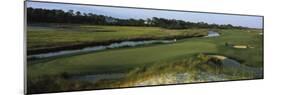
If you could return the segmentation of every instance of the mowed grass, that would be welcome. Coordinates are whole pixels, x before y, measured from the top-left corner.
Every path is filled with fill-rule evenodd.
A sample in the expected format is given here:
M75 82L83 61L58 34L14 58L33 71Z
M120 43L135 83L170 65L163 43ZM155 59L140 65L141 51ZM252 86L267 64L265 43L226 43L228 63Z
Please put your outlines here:
M156 27L143 27L121 26L104 26L82 25L66 25L62 26L56 25L51 26L28 26L27 29L27 50L41 49L66 46L94 42L104 42L112 40L128 40L136 38L156 38L154 39L172 36L183 35L192 35L195 33L202 33L208 31L205 29L200 29L192 30L188 29L184 30L174 30L164 29ZM197 31L201 31L202 32L197 32Z
M60 74L66 72L69 74L88 74L111 73L125 73L135 68L136 67L146 65L157 61L170 59L185 55L191 55L200 52L217 52L216 45L209 43L204 42L194 43L188 43L184 42L179 42L174 44L160 45L156 45L144 47L110 50L102 52L96 52L68 57L63 57L44 62L38 64L34 64L30 65L28 69L29 75L34 76L49 74L55 74L53 75ZM197 48L195 47L201 47L201 45L205 45L207 47Z
M258 32L246 32L249 31L255 31L253 30L224 29L226 30L219 30L222 36L213 38L203 38L205 37L197 38L191 38L183 40L177 42L172 44L168 44L154 45L132 48L125 48L109 50L98 52L93 52L71 56L60 57L56 58L48 59L40 61L40 60L28 65L28 77L33 78L44 75L58 75L63 73L67 73L71 75L101 74L108 73L126 73L138 67L146 65L151 65L155 63L159 64L159 61L163 61L168 60L170 61L178 58L184 56L186 57L195 55L201 53L213 53L222 54L239 60L242 64L253 67L259 67L259 68L263 66L262 52L262 36L258 35ZM236 44L250 45L255 48L239 49L235 49L230 47L226 47L225 44L226 42Z

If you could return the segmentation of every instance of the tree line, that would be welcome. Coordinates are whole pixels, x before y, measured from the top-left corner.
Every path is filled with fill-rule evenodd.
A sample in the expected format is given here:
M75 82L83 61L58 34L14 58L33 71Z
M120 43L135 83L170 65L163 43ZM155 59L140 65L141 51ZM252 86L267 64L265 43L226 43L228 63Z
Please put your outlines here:
M237 28L241 29L244 28L248 28L246 27L238 26L234 26L230 24L224 25L214 24L210 24L202 22L196 22L198 23L180 20L172 19L161 18L155 17L144 19L131 19L133 18L127 19L122 19L109 16L95 14L93 13L83 13L79 11L70 10L66 11L55 9L50 9L34 8L30 7L28 8L27 9L27 22L30 23L57 23L78 24L83 24L104 25L108 25L129 26L149 26L160 27L170 29L177 29L198 28L209 28L222 29Z

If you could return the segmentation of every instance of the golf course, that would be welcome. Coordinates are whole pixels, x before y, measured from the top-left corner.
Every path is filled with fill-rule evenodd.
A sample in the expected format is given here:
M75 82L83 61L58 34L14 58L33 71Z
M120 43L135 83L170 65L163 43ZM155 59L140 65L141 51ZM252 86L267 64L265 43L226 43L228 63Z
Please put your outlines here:
M61 89L49 90L52 91L60 91L72 89L75 90L108 88L121 87L128 87L136 85L128 85L129 80L131 84L135 81L152 78L160 74L165 74L181 72L204 72L216 75L217 74L229 76L220 80L219 78L214 81L231 80L257 78L262 78L263 58L263 42L261 34L262 30L254 29L219 29L213 30L220 34L220 36L214 37L207 37L209 29L183 29L181 30L165 29L157 27L142 27L120 26L106 26L84 25L75 25L75 27L71 27L70 25L64 25L64 27L42 26L27 26L27 49L38 49L63 46L76 46L74 44L78 44L89 43L93 41L102 42L115 41L113 40L124 41L147 37L145 40L158 39L175 39L179 36L185 35L186 36L170 43L163 43L149 44L131 47L122 47L103 50L69 54L58 56L43 58L31 59L27 60L27 76L31 86L38 87L45 87L44 91L56 88L65 88ZM208 54L222 55L237 61L242 66L260 69L253 72L241 70L238 67L233 70L228 70L226 69L217 73L212 72L211 69L224 68L223 66L210 66L207 64L202 64L202 66L198 63L206 63L211 58L208 58ZM103 78L93 81L90 79L83 80L81 77L90 75L113 76L112 78ZM234 45L245 45L253 48L235 48L229 45L227 47L226 43ZM199 56L207 57L203 60L197 57ZM189 65L196 64L191 70ZM115 79L114 74L120 74ZM58 81L51 84L47 83L53 81ZM181 68L182 69L177 69L177 65ZM68 85L76 85L77 87L70 86ZM196 77L194 80L196 83Z
M58 92L92 90L135 87L152 86L197 83L214 82L244 80L259 79L263 79L264 75L263 46L263 16L212 13L202 12L180 11L149 9L121 7L86 5L65 4L45 2L27 1L26 6L25 16L26 21L25 28L25 85L27 94L34 94Z

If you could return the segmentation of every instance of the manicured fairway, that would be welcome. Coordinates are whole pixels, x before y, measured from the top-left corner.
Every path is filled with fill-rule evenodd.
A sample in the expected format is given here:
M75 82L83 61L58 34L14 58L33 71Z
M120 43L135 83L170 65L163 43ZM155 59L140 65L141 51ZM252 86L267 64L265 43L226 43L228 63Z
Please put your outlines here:
M60 58L52 60L46 62L33 65L30 66L29 71L35 73L29 74L31 75L54 74L63 73L61 72L78 73L76 74L83 73L113 73L124 72L129 70L137 66L142 65L148 64L156 61L165 60L177 57L179 56L188 55L194 54L200 52L213 52L217 51L216 46L215 44L212 44L204 42L193 43L188 41L186 42L182 41L184 42L180 42L173 44L159 45L143 47L136 48L122 49L111 50L102 52L92 53L81 55ZM204 45L208 47L206 47L196 48L202 46L200 45Z

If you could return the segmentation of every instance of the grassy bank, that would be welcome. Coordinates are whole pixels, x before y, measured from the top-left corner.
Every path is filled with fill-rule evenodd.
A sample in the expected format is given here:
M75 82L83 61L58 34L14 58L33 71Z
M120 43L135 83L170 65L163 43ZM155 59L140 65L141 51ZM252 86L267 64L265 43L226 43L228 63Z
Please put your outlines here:
M107 86L112 87L127 87L143 85L155 85L164 84L187 83L197 82L216 81L233 80L250 79L254 79L263 78L259 76L262 72L259 70L251 71L240 68L233 69L232 67L228 67L224 66L221 62L222 60L203 54L197 54L199 55L189 56L185 57L185 56L180 57L176 59L165 61L160 61L155 63L155 64L148 66L139 67L131 71L127 75L124 79L114 82L110 82L106 84L110 84L112 85L107 85L105 86L99 83L96 84L100 84L101 88L103 88ZM186 77L182 79L176 76L180 74L187 74L182 77ZM100 83L106 83L106 80L104 80L104 81ZM149 81L151 82L146 82Z

